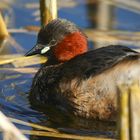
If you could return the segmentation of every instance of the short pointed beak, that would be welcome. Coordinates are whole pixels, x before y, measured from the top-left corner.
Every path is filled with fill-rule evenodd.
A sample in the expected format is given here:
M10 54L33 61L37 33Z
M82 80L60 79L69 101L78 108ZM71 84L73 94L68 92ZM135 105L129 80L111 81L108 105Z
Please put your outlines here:
M37 49L37 45L35 45L32 49L25 54L25 56L30 56L38 54L40 54L41 50L42 49Z

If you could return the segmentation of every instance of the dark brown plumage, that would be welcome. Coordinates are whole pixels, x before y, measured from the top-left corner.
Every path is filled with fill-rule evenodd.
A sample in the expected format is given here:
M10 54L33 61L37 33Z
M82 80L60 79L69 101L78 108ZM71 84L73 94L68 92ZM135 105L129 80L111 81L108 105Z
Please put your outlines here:
M130 78L140 80L140 54L137 52L126 47L117 45L113 45L94 50L89 52L85 52L87 47L87 45L85 41L86 37L75 25L68 21L60 19L56 19L50 23L46 27L41 29L38 36L38 42L42 44L41 48L31 51L38 51L39 54L43 52L43 55L49 55L49 61L43 66L40 69L34 77L30 93L30 99L32 103L37 105L41 104L45 106L47 104L52 104L60 109L82 117L89 118L99 119L104 120L114 120L116 116L117 110L117 96L118 92L117 87L117 83L120 81L126 81ZM55 53L54 54L56 47L58 50L60 42L62 46L62 50L60 56L63 55L63 45L65 50L67 47L67 52L65 54L66 59L69 52L73 53L73 57L65 61L60 61ZM67 44L62 41L71 34L72 35L78 32L79 37L84 43L81 45L78 44L79 40L73 39L67 41ZM57 34L55 38L55 44L50 47L49 52L44 49L54 37L55 31L57 31ZM78 48L83 51L80 52L75 50ZM59 22L59 24L56 28L56 22ZM57 36L62 36L58 40ZM50 32L45 31L44 33L44 29L46 29ZM45 36L49 36L49 41L47 37L46 39ZM63 28L58 27L63 25ZM52 28L53 33L50 33ZM29 53L26 55L30 55L30 51ZM72 27L69 28L70 24ZM65 26L68 28L64 28ZM66 34L64 33L69 32Z

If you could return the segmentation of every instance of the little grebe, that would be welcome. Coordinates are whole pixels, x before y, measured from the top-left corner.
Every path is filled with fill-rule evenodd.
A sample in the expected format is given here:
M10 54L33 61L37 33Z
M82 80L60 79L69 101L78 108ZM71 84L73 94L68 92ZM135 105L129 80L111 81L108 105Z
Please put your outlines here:
M84 33L74 24L69 21L62 19L55 19L41 29L38 35L37 45L25 55L27 56L36 54L40 54L48 57L48 61L43 65L34 77L30 93L30 101L35 104L41 104L46 105L50 103L65 111L70 112L78 116L103 120L109 120L113 119L116 115L117 111L117 82L121 80L127 80L130 78L138 79L140 82L140 53L126 47L118 45L112 45L87 52L88 48L87 43L87 39Z

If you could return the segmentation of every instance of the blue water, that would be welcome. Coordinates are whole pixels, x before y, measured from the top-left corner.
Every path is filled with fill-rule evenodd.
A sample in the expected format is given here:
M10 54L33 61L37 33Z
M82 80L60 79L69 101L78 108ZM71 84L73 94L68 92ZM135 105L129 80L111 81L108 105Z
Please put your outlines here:
M38 109L33 109L30 104L28 100L28 94L34 74L23 74L16 72L1 71L0 78L0 109L5 115L22 120L52 127L57 128L60 130L70 133L90 135L101 135L107 137L115 137L115 133L116 127L115 123L110 123L104 122L80 120L78 119L72 122L58 113L53 112L52 114L44 113ZM85 1L81 2L79 1L75 7L68 8L60 8L58 12L59 17L68 19L72 21L82 28L89 28L93 27L93 23L90 18L88 9ZM14 19L15 19L13 28L20 28L31 25L39 26L40 22L35 20L35 16L33 16L33 12L35 12L36 8L32 9L27 9L24 5L28 2L38 2L38 0L18 0L11 5L14 15ZM115 23L112 28L117 29L131 31L140 31L140 15L120 8L116 7L115 11L115 15L114 17ZM31 48L35 44L36 40L36 34L33 35L24 33L13 33L12 36L25 50L25 52ZM17 125L18 128L23 129L27 129L29 130L33 128L24 126L21 125ZM93 42L89 41L89 47L93 49ZM37 136L36 139L44 139ZM31 139L33 137L27 136ZM5 13L6 15L6 10Z

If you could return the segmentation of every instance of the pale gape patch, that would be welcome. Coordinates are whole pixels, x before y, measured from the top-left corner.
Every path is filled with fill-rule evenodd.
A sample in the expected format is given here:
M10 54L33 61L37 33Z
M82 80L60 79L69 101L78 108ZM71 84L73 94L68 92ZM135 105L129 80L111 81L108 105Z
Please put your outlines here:
M47 46L45 47L41 50L41 54L45 54L49 49L50 51L50 47Z

